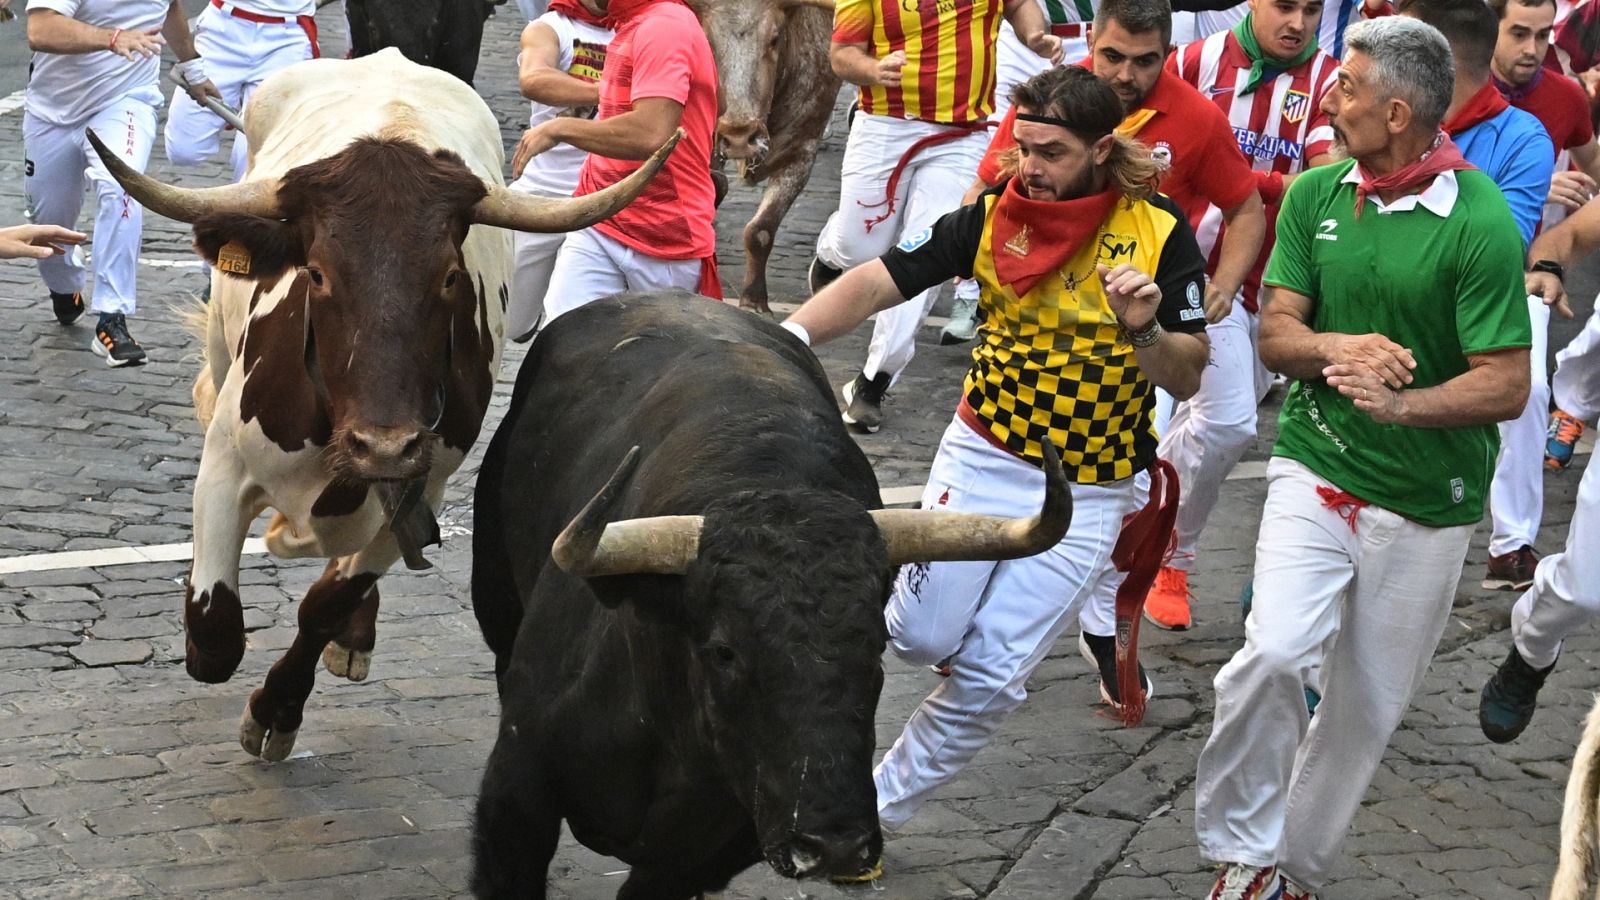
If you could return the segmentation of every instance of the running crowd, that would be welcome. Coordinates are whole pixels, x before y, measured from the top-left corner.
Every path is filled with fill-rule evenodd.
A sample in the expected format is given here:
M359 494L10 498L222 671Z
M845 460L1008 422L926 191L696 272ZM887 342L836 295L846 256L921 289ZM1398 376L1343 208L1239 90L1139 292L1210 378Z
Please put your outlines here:
M1290 380L1271 461L1244 645L1217 675L1214 729L1198 760L1196 826L1200 852L1221 867L1211 898L1310 898L1327 880L1359 804L1440 640L1473 530L1487 509L1493 524L1486 587L1517 592L1509 655L1483 688L1479 720L1489 740L1512 741L1528 724L1564 637L1600 612L1600 479L1586 468L1564 552L1538 556L1543 469L1568 467L1581 432L1600 415L1600 316L1545 368L1550 310L1569 316L1564 269L1600 247L1600 148L1593 129L1600 75L1600 1L1572 8L1563 0L1199 0L1175 9L1162 0L836 0L830 57L834 73L857 87L835 210L817 238L808 300L782 326L815 346L876 318L861 372L842 387L844 423L866 433L883 427L885 395L912 359L917 333L945 282L955 281L956 310L940 339L974 344L960 399L933 462L922 504L997 515L1030 515L1042 494L1048 443L1072 483L1074 522L1058 547L1026 560L916 564L901 569L885 612L893 651L944 675L874 771L883 827L903 827L930 792L959 773L1025 698L1027 677L1074 622L1107 704L1134 721L1156 688L1135 661L1138 617L1172 631L1190 627L1188 576L1223 482L1257 434L1257 408L1277 374ZM207 106L240 106L271 71L318 54L313 0L211 0L191 33L179 0L28 0L30 45L37 51L24 113L31 226L0 230L0 256L35 256L60 323L97 313L94 346L113 367L146 360L125 319L133 312L141 214L89 150L88 127L142 170L154 144L161 48L178 56L164 143L171 161L193 165L218 153L227 127ZM687 136L647 192L615 218L571 235L518 234L508 334L523 341L566 311L616 291L677 288L720 297L714 250L717 65L692 7L680 0L552 0L525 4L518 84L533 109L511 160L516 189L554 197L593 192L623 177L680 127ZM87 183L96 189L92 290L75 228ZM233 141L234 178L245 173L244 142Z

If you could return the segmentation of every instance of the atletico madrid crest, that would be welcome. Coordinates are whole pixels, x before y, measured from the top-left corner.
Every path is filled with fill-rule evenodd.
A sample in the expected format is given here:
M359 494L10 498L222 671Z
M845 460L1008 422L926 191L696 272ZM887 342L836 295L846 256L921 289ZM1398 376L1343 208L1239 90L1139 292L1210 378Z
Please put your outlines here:
M1283 119L1290 123L1298 123L1304 120L1310 109L1310 95L1305 92L1291 90L1286 93L1281 109Z

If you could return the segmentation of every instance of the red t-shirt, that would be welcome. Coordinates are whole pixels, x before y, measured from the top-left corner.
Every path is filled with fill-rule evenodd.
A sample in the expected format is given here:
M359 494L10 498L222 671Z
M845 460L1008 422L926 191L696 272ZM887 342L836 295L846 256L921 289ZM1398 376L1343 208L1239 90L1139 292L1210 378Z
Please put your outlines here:
M634 102L648 98L666 98L684 105L681 126L687 134L635 202L594 227L601 233L648 255L665 259L703 259L715 253L714 188L709 170L718 107L717 76L711 49L698 19L690 8L679 3L654 3L623 24L610 45L599 87L598 121L632 111ZM581 169L576 195L591 194L618 181L640 167L640 161L617 160L590 153Z
M1594 129L1590 119L1588 98L1582 87L1576 81L1561 73L1542 68L1536 75L1537 81L1529 87L1517 89L1494 78L1495 85L1512 105L1537 117L1551 138L1557 153L1590 143L1594 138Z
M1227 117L1207 97L1164 68L1141 107L1156 114L1133 136L1159 158L1165 158L1170 166L1161 179L1160 189L1181 207L1193 228L1198 229L1209 204L1227 211L1245 200L1256 189L1256 178L1241 152ZM990 185L1001 180L998 155L1016 144L1012 134L1016 109L1012 106L998 128L977 174ZM1076 64L1088 68L1086 60Z

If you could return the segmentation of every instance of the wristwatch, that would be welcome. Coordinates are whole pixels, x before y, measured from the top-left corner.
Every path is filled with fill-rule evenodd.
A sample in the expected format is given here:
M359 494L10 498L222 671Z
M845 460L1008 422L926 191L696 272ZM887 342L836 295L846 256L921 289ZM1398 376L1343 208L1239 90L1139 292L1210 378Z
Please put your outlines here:
M1543 272L1555 275L1559 280L1564 282L1564 268L1561 264L1551 260L1542 259L1534 262L1529 268L1529 272Z

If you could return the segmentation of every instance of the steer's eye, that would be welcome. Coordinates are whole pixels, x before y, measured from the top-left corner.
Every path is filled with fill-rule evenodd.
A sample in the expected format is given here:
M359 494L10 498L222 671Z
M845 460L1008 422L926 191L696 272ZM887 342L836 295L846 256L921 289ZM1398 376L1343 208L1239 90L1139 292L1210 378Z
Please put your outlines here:
M736 661L737 657L732 647L724 643L714 643L707 648L708 655L715 664L722 667L729 667Z
M318 288L322 288L325 282L324 275L318 268L311 266L306 266L304 269L313 285Z
M446 274L443 283L443 289L447 291L453 289L457 284L459 276L459 270L453 269Z

